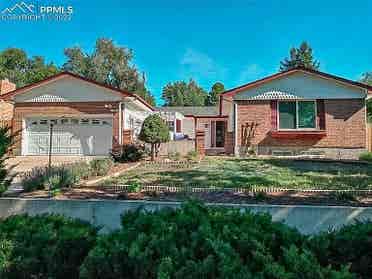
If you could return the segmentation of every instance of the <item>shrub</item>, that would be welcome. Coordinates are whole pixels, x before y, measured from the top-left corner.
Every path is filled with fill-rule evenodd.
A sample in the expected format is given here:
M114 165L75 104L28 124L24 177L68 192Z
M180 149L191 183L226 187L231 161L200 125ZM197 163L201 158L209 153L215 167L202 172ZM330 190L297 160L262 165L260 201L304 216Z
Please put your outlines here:
M340 271L333 270L329 267L321 266L314 254L303 246L306 239L297 231L279 223L273 223L269 215L255 214L234 209L207 207L195 202L188 202L178 210L166 209L155 212L128 212L122 218L122 229L99 239L95 248L90 251L81 268L81 278L213 278L276 278L280 279L293 278L352 278L344 266L340 267Z
M189 151L186 156L185 156L188 161L198 161L199 159L199 153L198 155L197 151Z
M164 120L160 115L156 114L152 114L147 117L143 122L139 136L140 140L145 142L151 144L151 160L154 161L155 157L157 157L159 152L160 144L166 142L170 141L169 128Z
M69 187L73 186L77 179L74 174L71 170L74 166L52 166L50 170L46 167L39 167L33 168L31 172L29 173L23 178L22 183L24 191L28 192L38 190L49 189L53 189Z
M322 265L333 265L334 267L338 267L350 264L350 271L356 274L358 278L371 278L372 270L372 222L368 222L364 223L359 223L343 227L342 230L323 233L311 238L308 242L309 247L316 255Z
M266 192L262 191L259 191L254 193L254 198L258 201L262 201L260 202L268 200L269 198Z
M56 189L68 187L71 187L82 179L85 179L91 176L91 170L89 165L85 162L81 161L73 164L60 166L52 166L50 170L46 167L34 167L22 180L22 184L25 192L29 192L37 190L49 189L50 186L52 189Z
M0 127L0 196L7 190L11 182L11 178L9 178L9 174L7 169L5 166L5 161L7 152L13 140L12 136L10 134L10 129L7 127Z
M131 193L136 192L140 192L141 190L142 185L141 184L139 181L130 181L128 187L127 191Z
M342 192L334 192L331 196L336 200L345 202L352 201L357 201L357 199L355 195L353 193L341 191Z
M127 145L123 145L118 153L112 153L112 155L113 159L117 162L136 162L142 159L145 155L145 147L140 145L133 144L129 144Z
M94 246L98 229L81 221L74 220L56 215L46 215L35 217L24 215L22 216L12 216L0 222L0 278L78 278L78 273L79 267L90 249Z
M88 163L84 161L79 161L81 162L74 163L70 170L75 180L75 184L76 183L83 179L88 179L91 175L90 167Z
M112 160L108 158L103 158L105 159L95 159L91 161L90 162L90 170L92 175L97 176L101 176L106 175L109 171L113 164L113 162Z
M181 154L178 152L172 152L168 153L168 158L173 161L180 161L181 159Z
M359 157L359 159L365 161L372 162L372 152L362 152Z

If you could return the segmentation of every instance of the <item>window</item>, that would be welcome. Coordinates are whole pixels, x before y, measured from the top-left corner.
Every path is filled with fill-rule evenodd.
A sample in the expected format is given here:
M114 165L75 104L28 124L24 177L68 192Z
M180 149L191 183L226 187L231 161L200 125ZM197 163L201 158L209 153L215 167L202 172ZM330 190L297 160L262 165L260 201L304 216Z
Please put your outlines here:
M80 122L81 125L88 125L89 123L89 119L81 119Z
M61 119L60 122L62 125L67 125L69 123L69 119L63 118L65 119Z
M101 120L95 119L92 120L92 125L100 125L101 122L99 121Z
M79 121L78 119L71 119L71 124L76 125L80 122Z
M285 130L292 129L316 129L316 101L279 101L278 105L279 125L279 129Z

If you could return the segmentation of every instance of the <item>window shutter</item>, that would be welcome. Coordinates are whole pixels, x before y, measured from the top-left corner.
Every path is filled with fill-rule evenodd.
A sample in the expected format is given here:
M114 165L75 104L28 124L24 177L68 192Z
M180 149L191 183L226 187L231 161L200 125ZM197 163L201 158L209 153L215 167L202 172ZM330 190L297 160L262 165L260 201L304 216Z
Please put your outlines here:
M326 129L325 124L325 109L324 100L320 99L318 99L317 102L317 115L319 128L320 130L324 130Z
M270 106L271 104L271 126L272 130L277 130L278 125L277 122L277 100L272 100Z

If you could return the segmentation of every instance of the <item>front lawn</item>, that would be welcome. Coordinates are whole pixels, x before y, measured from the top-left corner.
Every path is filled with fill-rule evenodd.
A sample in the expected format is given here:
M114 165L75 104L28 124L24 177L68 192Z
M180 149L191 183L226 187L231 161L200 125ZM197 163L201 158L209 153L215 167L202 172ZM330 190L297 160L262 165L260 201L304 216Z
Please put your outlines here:
M186 168L174 168L166 166L160 167L156 167L149 165L145 165L128 172L121 176L111 180L105 181L105 185L125 184L156 185L208 187L214 186L227 188L232 187L242 187L261 186L300 189L312 188L313 189L372 189L372 165L331 162L298 161L274 159L269 160L261 159L244 159L208 157L199 164Z

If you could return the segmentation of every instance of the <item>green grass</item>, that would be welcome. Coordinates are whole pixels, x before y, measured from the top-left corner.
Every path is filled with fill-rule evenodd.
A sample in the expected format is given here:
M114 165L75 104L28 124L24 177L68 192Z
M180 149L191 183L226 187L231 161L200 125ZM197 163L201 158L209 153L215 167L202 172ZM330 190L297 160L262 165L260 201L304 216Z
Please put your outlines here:
M223 158L206 158L201 164L194 167L186 168L182 169L178 168L157 168L153 166L142 166L114 179L105 182L105 185L116 184L129 184L134 182L138 182L142 184L182 186L197 185L201 187L209 187L213 186L222 187L248 187L255 186L278 187L298 189L310 188L323 189L372 189L372 165L344 163L282 160L277 159L267 160Z

